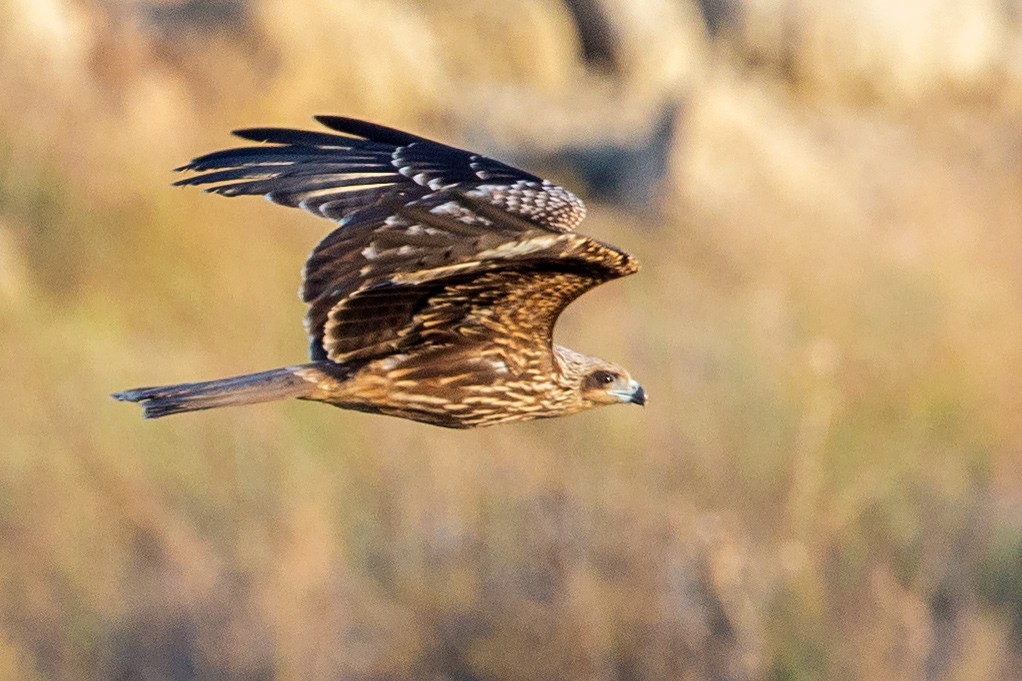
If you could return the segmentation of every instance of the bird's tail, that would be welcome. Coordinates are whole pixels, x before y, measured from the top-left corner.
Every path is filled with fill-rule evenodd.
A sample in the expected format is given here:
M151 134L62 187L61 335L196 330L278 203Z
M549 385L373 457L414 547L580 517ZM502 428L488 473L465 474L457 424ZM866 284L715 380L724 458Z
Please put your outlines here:
M177 413L294 398L309 397L316 391L317 385L312 378L306 379L302 375L309 366L292 366L251 374L209 381L125 390L111 395L118 400L139 403L144 409L144 418L157 418Z

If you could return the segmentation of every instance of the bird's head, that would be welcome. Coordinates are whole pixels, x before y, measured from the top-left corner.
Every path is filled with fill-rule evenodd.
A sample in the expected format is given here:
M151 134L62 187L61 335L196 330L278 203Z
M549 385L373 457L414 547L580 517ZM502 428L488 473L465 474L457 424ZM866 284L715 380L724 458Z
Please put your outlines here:
M560 363L564 378L577 390L581 408L623 403L633 403L642 406L646 403L646 393L638 382L634 380L624 368L604 360L580 354L558 346L555 353Z

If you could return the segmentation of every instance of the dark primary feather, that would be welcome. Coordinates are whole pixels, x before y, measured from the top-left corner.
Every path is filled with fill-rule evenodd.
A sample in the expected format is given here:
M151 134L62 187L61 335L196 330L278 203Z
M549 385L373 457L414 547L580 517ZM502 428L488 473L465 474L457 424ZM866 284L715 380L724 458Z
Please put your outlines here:
M440 147L445 147L454 151L461 150L404 131L363 120L333 115L318 115L313 118L332 130L394 146L403 146L418 142L425 142Z
M210 185L209 191L227 195L262 194L274 201L341 221L339 226L319 243L307 261L302 297L311 306L306 321L313 359L340 362L465 343L504 341L550 348L553 323L567 304L589 289L605 281L634 272L638 266L629 255L573 232L585 213L581 201L565 189L493 159L390 128L348 118L320 116L317 120L342 135L275 128L256 128L237 132L240 137L269 145L224 150L201 156L182 168L200 173L176 184Z

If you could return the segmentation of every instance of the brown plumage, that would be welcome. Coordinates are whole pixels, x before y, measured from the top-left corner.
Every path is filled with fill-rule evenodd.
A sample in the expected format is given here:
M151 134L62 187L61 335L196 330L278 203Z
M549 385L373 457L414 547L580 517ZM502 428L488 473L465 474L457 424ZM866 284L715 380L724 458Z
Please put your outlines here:
M586 214L582 201L564 188L498 161L390 128L348 118L322 116L316 119L339 134L270 128L236 131L239 137L264 144L224 150L202 156L179 169L197 172L176 185L210 185L207 191L229 196L256 194L339 222L339 226L318 244L306 263L301 296L310 305L305 324L311 340L311 363L226 379L123 391L113 397L143 404L146 417L287 398L321 401L344 408L402 417L442 426L464 428L571 414L606 403L645 403L645 391L619 366L552 344L556 317L576 298L600 283L638 271L637 262L628 254L573 231Z

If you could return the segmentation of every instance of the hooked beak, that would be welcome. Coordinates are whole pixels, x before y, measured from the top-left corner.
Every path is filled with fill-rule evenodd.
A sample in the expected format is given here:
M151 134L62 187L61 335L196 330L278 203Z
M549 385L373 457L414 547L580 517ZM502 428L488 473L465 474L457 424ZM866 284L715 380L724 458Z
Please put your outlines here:
M631 380L626 391L615 391L614 394L623 402L637 404L644 407L647 398L644 390L638 382Z

